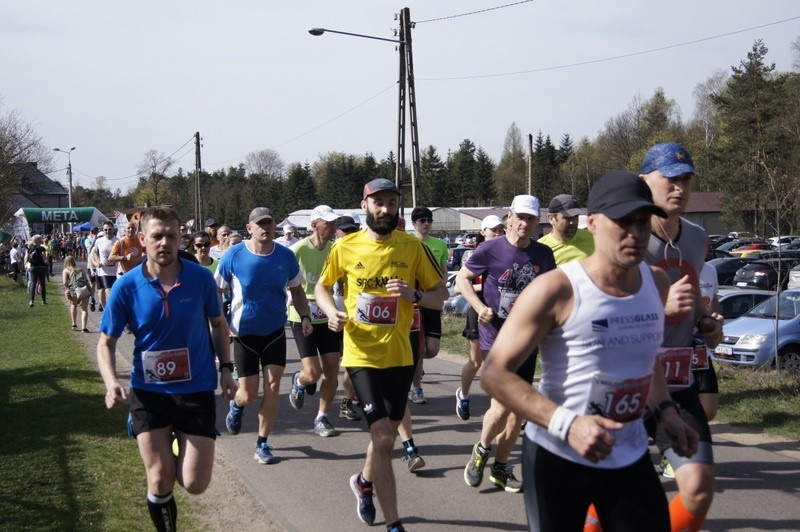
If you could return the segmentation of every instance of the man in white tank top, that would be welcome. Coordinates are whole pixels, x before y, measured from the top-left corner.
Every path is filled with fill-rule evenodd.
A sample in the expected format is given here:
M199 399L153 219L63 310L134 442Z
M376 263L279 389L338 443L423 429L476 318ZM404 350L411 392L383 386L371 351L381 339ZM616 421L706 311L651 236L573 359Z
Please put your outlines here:
M662 270L642 264L650 233L650 215L665 216L664 211L653 204L649 188L634 174L620 170L602 176L590 191L588 227L595 237L596 253L536 278L520 295L485 362L481 384L492 397L528 421L523 451L525 504L530 530L566 531L583 529L587 509L594 503L602 526L607 529L669 531L669 516L666 497L649 458L647 437L641 415L648 404L668 430L676 450L688 457L696 451L697 434L682 421L670 397L664 374L656 359L663 337L664 305L670 281ZM539 346L542 375L539 391L514 374L535 346Z

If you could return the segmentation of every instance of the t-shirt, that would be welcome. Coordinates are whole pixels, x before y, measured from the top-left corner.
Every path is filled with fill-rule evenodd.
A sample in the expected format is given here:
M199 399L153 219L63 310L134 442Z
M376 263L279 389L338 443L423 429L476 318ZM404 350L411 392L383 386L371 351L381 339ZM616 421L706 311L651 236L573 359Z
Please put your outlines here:
M568 242L564 242L555 238L551 232L539 239L539 242L545 244L553 250L557 266L576 260L586 258L594 252L594 242L592 233L584 229L578 229L574 237Z
M310 316L313 323L327 323L327 318L315 302L315 286L323 269L326 260L332 246L332 242L327 242L324 248L320 250L306 237L293 244L290 248L297 258L303 279L302 285L310 306ZM289 305L289 322L301 322L301 318L294 305Z
M409 336L414 305L404 298L389 294L384 285L392 278L404 279L411 286L417 286L423 290L433 288L442 278L437 261L429 249L416 237L397 231L393 232L388 240L373 240L364 229L341 238L334 243L320 278L323 285L332 286L344 276L347 288L345 292L345 311L349 318L344 329L343 367L358 367L386 368L413 365L413 360Z
M117 237L108 238L104 236L96 239L94 246L99 259L98 275L111 276L116 276L117 270L117 265L108 261L110 255L114 244L117 240Z
M719 287L716 269L712 266L704 262L699 277L699 288L704 306L710 313L710 303L717 295Z
M446 243L441 239L433 237L430 237L422 241L430 249L441 267L442 264L446 268L447 261L449 257L449 250Z
M472 252L464 266L476 276L483 276L483 286L480 295L483 302L492 309L494 316L489 324L479 323L480 348L489 351L499 331L519 294L537 276L556 268L552 249L534 240L525 249L512 245L506 236L485 241Z
M157 279L147 279L140 264L115 282L110 292L99 330L109 336L118 338L122 335L125 325L129 326L135 337L130 387L148 391L173 394L181 394L214 391L217 385L217 371L208 320L222 315L213 278L207 270L193 263L181 259L182 268L176 284L166 293ZM178 355L184 348L188 353L191 379L173 382L147 382L142 357L172 351ZM164 369L168 375L171 367L164 362L160 368L153 368L152 373ZM185 367L181 363L177 369Z
M245 243L240 243L226 250L219 262L214 278L219 288L232 291L229 325L232 333L239 336L253 335L266 336L284 326L286 322L286 288L298 286L302 281L297 260L289 249L275 244L272 251L266 255L259 255L249 249Z
M144 249L138 237L127 237L116 240L112 246L111 255L125 256L130 253L132 258L129 260L123 260L119 262L119 269L124 273L129 271L139 263L144 254Z

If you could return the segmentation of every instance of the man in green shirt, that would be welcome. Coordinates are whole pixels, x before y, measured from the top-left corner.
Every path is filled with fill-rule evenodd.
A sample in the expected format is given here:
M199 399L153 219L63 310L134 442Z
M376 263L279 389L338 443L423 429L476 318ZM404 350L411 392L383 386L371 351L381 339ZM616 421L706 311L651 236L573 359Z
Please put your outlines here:
M540 238L539 242L545 244L553 250L556 262L559 266L570 261L587 257L594 252L594 242L592 234L587 230L578 228L579 215L581 211L578 201L572 196L568 194L562 194L554 197L551 201L548 208L548 221L552 227L552 232Z
M328 413L338 386L339 362L341 351L339 335L328 328L328 318L316 303L314 290L329 254L336 231L338 215L328 205L319 205L313 209L309 219L311 234L291 245L290 249L296 256L304 279L302 286L308 300L311 322L314 330L311 335L305 336L302 332L302 317L294 306L290 304L288 318L301 360L303 370L294 373L289 397L292 407L299 411L303 406L305 394L312 395L316 392L318 381L322 378L320 387L319 408L314 423L314 432L323 437L336 436L338 433L328 420Z
M423 359L436 357L440 349L441 327L441 308L437 310L420 307L419 309L424 336L424 345L417 363L410 393L411 402L417 404L427 404L421 385L421 380L423 373ZM428 208L418 206L412 210L411 219L414 226L415 236L421 240L429 249L437 260L443 276L446 272L446 267L449 251L446 243L441 239L430 236L433 219L432 211Z

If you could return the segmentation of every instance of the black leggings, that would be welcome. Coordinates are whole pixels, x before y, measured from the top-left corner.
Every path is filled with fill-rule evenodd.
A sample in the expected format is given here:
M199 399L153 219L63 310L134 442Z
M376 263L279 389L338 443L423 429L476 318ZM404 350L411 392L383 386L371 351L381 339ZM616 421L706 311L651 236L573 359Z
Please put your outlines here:
M41 297L43 302L46 301L46 279L48 271L48 267L46 265L42 266L32 266L29 272L28 289L29 302L33 302L36 292L36 284L37 280L41 288Z

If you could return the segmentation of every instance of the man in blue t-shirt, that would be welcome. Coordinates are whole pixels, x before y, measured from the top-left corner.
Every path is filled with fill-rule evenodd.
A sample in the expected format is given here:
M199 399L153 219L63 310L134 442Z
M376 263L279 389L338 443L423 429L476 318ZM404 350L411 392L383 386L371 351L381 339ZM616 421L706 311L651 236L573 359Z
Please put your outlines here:
M478 315L480 347L485 359L519 294L538 276L556 268L555 260L551 248L532 239L537 232L540 210L539 199L529 195L518 195L511 204L506 235L486 241L476 248L459 271L456 282L458 288ZM498 443L494 463L491 468L490 481L507 492L520 492L523 486L507 463L519 435L521 420L505 406L492 399L490 408L484 415L480 440L475 444L464 474L465 482L472 487L480 486L483 476L483 469L488 459L492 441L498 436ZM536 360L535 352L516 373L531 384L534 375ZM479 296L473 286L476 278L483 276L483 285Z
M100 327L101 336L97 348L98 366L106 388L105 405L109 408L130 403L130 421L146 470L148 487L147 502L151 518L157 530L175 530L177 510L172 492L176 480L192 494L202 494L210 484L214 456L216 411L214 394L217 384L216 354L220 361L219 378L223 398L232 398L238 386L232 377L227 326L219 305L216 287L209 271L202 267L179 259L180 220L176 211L163 207L152 207L142 215L140 239L145 246L146 261L121 278L111 289ZM126 391L117 378L115 357L117 341L127 325L135 336L130 392ZM177 459L173 454L173 433L177 439L178 448Z
M258 413L259 426L254 458L261 464L272 464L276 460L267 441L278 414L280 383L286 364L286 289L291 292L293 304L301 317L302 333L308 337L313 331L308 301L302 286L303 276L293 251L274 242L275 224L272 211L264 206L251 210L247 226L251 239L231 247L223 254L214 277L220 292L231 294L229 325L233 337L233 354L240 387L235 397L231 399L229 412L226 418L226 427L232 435L240 433L244 406L257 400L262 373L263 377L263 394Z

